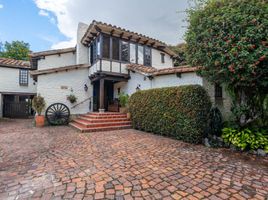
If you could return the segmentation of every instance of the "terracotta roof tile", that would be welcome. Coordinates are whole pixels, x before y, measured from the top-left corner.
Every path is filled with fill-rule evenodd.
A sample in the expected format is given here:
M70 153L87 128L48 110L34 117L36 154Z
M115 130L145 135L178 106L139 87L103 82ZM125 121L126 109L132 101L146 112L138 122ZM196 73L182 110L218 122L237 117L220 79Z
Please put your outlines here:
M128 64L127 67L127 69L131 70L148 75L153 76L167 75L168 74L181 73L194 72L198 70L198 67L183 66L158 69L154 67L144 66L145 65L132 64Z
M91 66L88 64L76 64L78 65L73 65L60 67L47 69L39 70L35 70L31 72L32 77L33 76L36 76L41 75L54 73L61 72L65 71L79 69L84 68L88 68Z
M21 68L30 68L30 62L28 61L19 60L8 58L0 58L0 67L2 66L6 67Z
M71 47L71 48L58 49L52 50L43 51L39 52L35 52L30 54L30 57L47 56L52 55L65 53L74 52L76 51L76 48L75 47Z
M91 24L89 25L87 30L81 41L84 45L88 45L91 41L95 39L96 36L100 33L112 34L115 37L123 38L124 39L139 43L143 45L144 44L150 45L156 48L160 49L165 52L171 56L178 56L172 50L168 48L168 47L165 43L161 41L142 34L125 29L117 26L97 21L93 20Z

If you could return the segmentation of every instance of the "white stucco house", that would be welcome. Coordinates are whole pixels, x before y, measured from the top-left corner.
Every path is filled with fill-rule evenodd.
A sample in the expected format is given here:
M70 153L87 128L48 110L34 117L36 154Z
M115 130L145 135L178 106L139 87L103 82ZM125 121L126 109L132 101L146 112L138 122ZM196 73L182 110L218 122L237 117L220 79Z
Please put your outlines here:
M222 108L230 106L229 101L221 87L211 85L196 74L197 68L188 66L174 67L173 60L176 54L170 50L166 44L156 39L112 25L100 22L93 21L90 25L79 23L77 31L77 42L76 47L32 53L30 56L31 66L28 70L30 70L31 77L28 78L28 87L22 86L18 84L19 68L5 68L5 71L9 70L13 70L17 77L13 76L7 81L5 80L8 76L0 74L0 93L4 94L9 93L23 93L31 95L39 94L45 98L46 104L48 106L54 103L62 103L68 106L72 115L88 113L94 111L117 111L116 104L119 93L132 94L138 90L194 84L198 84L207 88L213 102L218 103ZM77 97L77 102L72 104L67 100L67 96L72 94ZM16 86L6 85L2 85L2 82L17 84Z
M36 90L37 90L35 81L31 77L29 72L31 71L30 63L25 61L16 60L7 58L0 58L0 117L17 117L22 118L31 116L33 113L31 107L31 101L34 95L36 95Z

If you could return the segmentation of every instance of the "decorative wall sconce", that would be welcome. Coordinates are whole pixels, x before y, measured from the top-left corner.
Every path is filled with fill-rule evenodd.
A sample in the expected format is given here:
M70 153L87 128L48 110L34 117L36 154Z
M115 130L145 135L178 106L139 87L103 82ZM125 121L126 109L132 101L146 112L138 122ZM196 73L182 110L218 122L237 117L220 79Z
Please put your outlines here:
M86 83L84 86L84 91L87 92L88 91L88 87Z
M136 91L140 91L141 89L140 90L141 85L139 83L136 88Z

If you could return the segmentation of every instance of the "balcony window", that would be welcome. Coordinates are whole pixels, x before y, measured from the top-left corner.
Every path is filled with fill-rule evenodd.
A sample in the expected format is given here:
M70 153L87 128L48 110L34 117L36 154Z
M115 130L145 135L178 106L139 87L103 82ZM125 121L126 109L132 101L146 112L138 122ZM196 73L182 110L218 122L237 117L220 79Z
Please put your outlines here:
M122 41L121 44L121 60L124 62L129 62L129 43L124 41Z
M145 55L144 60L144 65L147 66L151 66L151 48L150 48L146 46L144 49L144 57Z
M138 45L138 51L137 64L143 65L144 63L144 47L140 45Z
M23 86L27 86L28 84L28 70L26 69L20 69L19 76L19 84Z
M110 57L110 37L108 36L103 35L103 44L102 53L102 57L105 58L109 59Z
M115 38L113 38L112 41L112 59L115 60L119 60L119 39Z
M132 43L130 43L130 62L132 63L136 63L136 45Z

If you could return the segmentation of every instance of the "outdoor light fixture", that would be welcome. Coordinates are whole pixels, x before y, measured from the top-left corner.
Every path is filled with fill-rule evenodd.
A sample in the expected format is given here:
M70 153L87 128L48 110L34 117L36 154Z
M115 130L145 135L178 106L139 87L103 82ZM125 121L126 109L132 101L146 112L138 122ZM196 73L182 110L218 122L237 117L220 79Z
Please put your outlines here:
M87 92L88 91L88 87L86 83L84 86L84 91Z
M141 85L139 83L136 88L136 91L140 91L141 89L140 90Z

